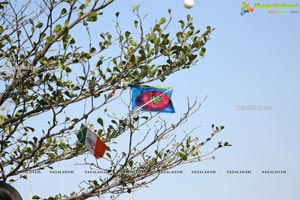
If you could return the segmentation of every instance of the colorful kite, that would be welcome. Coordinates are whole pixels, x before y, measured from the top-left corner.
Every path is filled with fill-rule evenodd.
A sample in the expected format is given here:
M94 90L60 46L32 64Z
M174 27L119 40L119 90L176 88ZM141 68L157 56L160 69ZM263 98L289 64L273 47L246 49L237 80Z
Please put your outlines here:
M167 87L160 87L140 86L133 86L131 87L132 93L132 109L134 110L149 111L159 112L174 113L175 111L171 100L172 90L171 88Z
M77 137L80 142L86 146L86 147L97 159L103 157L104 154L107 148L107 147L103 141L90 129L86 127L83 126L79 132L78 131Z

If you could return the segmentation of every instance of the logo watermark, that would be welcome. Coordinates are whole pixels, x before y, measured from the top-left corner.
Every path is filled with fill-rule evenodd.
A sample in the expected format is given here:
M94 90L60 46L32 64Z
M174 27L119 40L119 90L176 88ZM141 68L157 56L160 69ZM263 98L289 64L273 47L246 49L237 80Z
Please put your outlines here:
M242 11L240 13L243 17L244 14L249 13L254 11L254 9L245 2L242 2L242 6L240 10Z
M255 10L263 10L267 11L268 14L298 14L299 12L299 4L297 3L256 3L252 4L255 6L251 7L248 3L245 2L242 2L241 12L240 13L242 16L246 14L247 13L253 12Z
M278 3L270 4L265 4L255 3L254 6L255 9L261 9L265 10L270 14L298 14L299 10L298 12L299 7L298 3L292 4L287 4L283 3L279 4Z
M240 111L248 111L261 110L259 111L266 110L273 110L273 106L269 105L235 105L234 108L235 106L235 110Z
M233 169L217 169L219 170L213 169L199 169L195 168L182 170L173 170L159 171L162 175L171 176L191 175L196 176L206 176L211 175L209 176L224 175L244 175L248 176L255 175L261 175L265 176L268 175L272 176L277 175L285 175L289 174L287 170L274 167L268 169L264 168L256 169L252 169L251 167L247 169L241 169L237 168ZM114 172L107 170L77 170L59 169L54 170L23 170L14 174L17 175L22 174L25 176L41 176L50 175L61 176L82 175L98 175L103 176L108 175L106 176L114 175ZM137 176L147 174L147 170L135 170L131 171L129 170L125 170L120 172L120 174L133 176ZM3 174L10 173L10 170L6 171L6 170L0 171Z

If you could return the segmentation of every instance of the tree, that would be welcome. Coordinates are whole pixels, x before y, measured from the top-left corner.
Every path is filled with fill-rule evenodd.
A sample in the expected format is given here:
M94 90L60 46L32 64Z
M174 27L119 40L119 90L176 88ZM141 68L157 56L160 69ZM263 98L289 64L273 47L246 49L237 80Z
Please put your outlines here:
M0 3L0 54L1 82L0 105L2 114L0 115L1 159L0 163L1 177L4 181L15 181L14 177L25 178L24 171L51 168L53 164L87 154L86 147L74 140L74 134L81 124L89 120L95 122L88 124L109 147L104 159L94 160L83 159L82 165L88 166L92 169L106 170L108 173L95 180L85 180L81 190L68 195L64 194L55 194L47 199L85 199L97 195L100 190L102 194L109 194L115 197L147 185L158 178L162 172L177 166L210 158L212 153L224 146L230 146L229 142L221 143L205 155L200 152L200 148L225 127L212 125L212 135L203 141L191 135L193 129L182 137L175 134L176 129L183 124L203 105L197 101L188 101L186 111L175 123L170 123L163 119L159 113L133 113L128 102L122 98L132 85L148 84L157 81L164 81L169 75L195 65L206 52L205 46L213 30L210 26L202 33L194 27L191 16L179 21L179 31L175 34L167 31L172 19L170 9L168 18L163 17L156 21L153 27L146 31L143 22L143 18L139 12L139 6L135 4L133 11L135 18L132 25L138 35L123 30L119 22L119 12L115 13L115 33L107 32L98 32L99 38L93 37L91 30L105 10L115 0L95 1L86 0L84 4L77 0L44 0L38 5L29 1L22 5L5 2ZM126 106L128 115L114 114L106 107L115 101ZM80 36L75 33L80 30L86 32L87 44L79 45ZM126 137L127 147L121 151L117 147L119 137ZM96 111L102 111L106 116L90 119ZM142 137L137 138L135 134L141 130L145 133ZM75 108L80 109L82 114L71 112ZM47 119L43 125L40 119ZM36 122L41 122L37 127ZM42 198L35 195L36 199Z

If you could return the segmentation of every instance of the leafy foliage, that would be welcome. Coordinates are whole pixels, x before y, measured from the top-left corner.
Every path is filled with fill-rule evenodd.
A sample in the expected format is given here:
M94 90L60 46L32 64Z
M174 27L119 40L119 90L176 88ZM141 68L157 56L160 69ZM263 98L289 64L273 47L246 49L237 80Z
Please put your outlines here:
M202 33L194 27L192 18L189 14L185 20L179 20L179 31L172 36L168 29L171 19L171 10L169 10L169 18L161 17L148 32L144 30L143 20L136 5L133 10L135 17L133 26L139 35L134 35L129 31L123 31L119 22L120 13L116 12L116 34L105 32L99 32L99 40L92 37L90 29L99 20L103 10L112 4L115 0L101 1L97 0L81 2L76 0L63 0L59 1L43 0L37 7L29 1L22 5L13 5L12 1L0 5L0 79L1 83L0 104L1 111L0 118L0 163L1 179L13 181L12 177L27 178L23 171L52 168L55 163L85 154L86 148L72 139L73 132L95 112L104 109L105 116L96 119L98 130L93 123L89 124L105 142L111 145L106 154L107 169L100 167L96 161L91 162L87 161L83 164L95 169L107 170L108 174L96 180L85 180L83 189L68 195L57 194L47 199L85 199L96 195L100 189L103 194L119 195L143 187L156 179L164 171L186 163L201 161L221 147L230 146L229 142L219 143L217 148L206 154L200 153L200 148L212 139L224 127L213 127L212 136L203 141L192 137L189 132L177 142L174 131L199 109L202 103L188 101L187 110L176 123L169 124L157 114L149 113L138 115L132 113L128 104L129 116L125 118L111 114L106 107L109 103L118 99L131 85L148 83L158 80L163 81L170 75L178 71L192 67L206 52L205 46L213 29L209 27ZM127 149L123 151L113 148L118 138L124 135L128 137ZM76 30L85 31L88 42L83 46L79 45L80 36L76 35ZM143 127L146 133L144 137L134 140L134 134ZM72 109L80 107L83 113L79 115L73 113ZM41 199L36 194L33 199Z

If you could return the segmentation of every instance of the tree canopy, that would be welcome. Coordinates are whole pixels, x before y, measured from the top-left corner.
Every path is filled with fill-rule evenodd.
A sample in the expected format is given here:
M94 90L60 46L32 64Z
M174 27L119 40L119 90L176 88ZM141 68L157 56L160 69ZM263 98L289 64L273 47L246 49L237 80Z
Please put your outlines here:
M201 107L203 101L188 101L186 111L176 122L168 123L159 112L132 112L129 100L124 92L134 85L142 85L164 80L173 73L195 66L206 53L206 45L214 28L208 26L205 31L201 31L194 26L192 17L188 14L185 20L179 20L177 33L168 32L168 28L172 20L172 12L168 9L168 16L156 20L152 27L146 28L143 23L144 18L139 11L139 5L133 6L133 15L132 26L136 33L123 29L119 21L120 13L116 11L114 22L115 32L99 32L95 38L91 30L100 20L106 9L116 0L87 0L83 3L77 0L42 0L39 4L29 1L21 5L10 1L0 3L0 109L0 135L1 139L0 152L0 162L1 180L14 182L19 178L26 178L25 171L52 168L55 163L87 155L87 148L77 141L75 133L80 129L81 124L85 124L97 134L108 146L104 159L85 159L79 164L109 172L93 180L84 180L79 191L75 191L70 194L55 194L51 197L39 197L37 193L34 198L74 200L87 199L100 193L111 195L114 199L119 195L145 186L158 178L163 171L174 168L180 165L204 160L210 158L212 153L225 146L231 146L228 142L221 142L207 153L201 153L200 148L225 127L212 125L212 134L203 140L191 136L193 129L180 136L175 131ZM109 106L114 102L124 106L127 114L110 112ZM118 148L119 137L125 140L126 148ZM143 136L136 137L136 133L143 129ZM83 36L86 43L79 42ZM81 111L75 113L74 108ZM96 112L98 117L94 117Z

